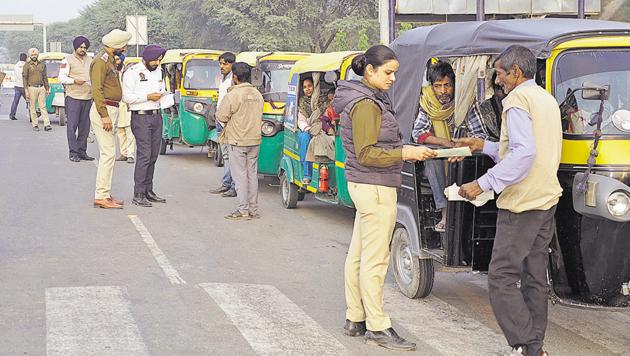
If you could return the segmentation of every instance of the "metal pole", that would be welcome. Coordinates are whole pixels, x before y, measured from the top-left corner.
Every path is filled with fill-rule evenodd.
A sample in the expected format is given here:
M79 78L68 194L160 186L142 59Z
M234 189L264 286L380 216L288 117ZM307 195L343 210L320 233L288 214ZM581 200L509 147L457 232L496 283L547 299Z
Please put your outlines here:
M394 41L395 37L395 22L396 4L396 0L389 0L389 12L388 10L389 19L388 23L389 27L389 34L388 43L390 43Z
M578 0L578 18L580 19L584 19L585 17L585 0Z
M42 52L47 52L47 35L46 24L44 23L42 23L43 33L43 48Z
M477 0L476 3L476 21L484 21L485 19L485 0Z
M379 14L380 36L380 43L385 45L389 43L389 0L379 0Z

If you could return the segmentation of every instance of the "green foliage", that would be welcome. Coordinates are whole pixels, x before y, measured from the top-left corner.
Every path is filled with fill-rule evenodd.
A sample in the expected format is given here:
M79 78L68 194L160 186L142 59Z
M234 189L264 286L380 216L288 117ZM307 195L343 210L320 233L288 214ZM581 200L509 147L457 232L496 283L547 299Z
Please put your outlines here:
M397 32L396 37L400 36L403 33L408 30L413 29L413 25L412 23L408 23L404 22L399 24L399 28Z

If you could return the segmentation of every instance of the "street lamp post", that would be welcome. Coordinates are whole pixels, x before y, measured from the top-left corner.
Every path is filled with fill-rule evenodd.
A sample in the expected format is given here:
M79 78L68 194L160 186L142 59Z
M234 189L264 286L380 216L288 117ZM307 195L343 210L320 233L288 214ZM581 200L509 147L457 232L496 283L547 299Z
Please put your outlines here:
M484 21L485 19L485 0L477 0L476 3L476 21Z
M580 19L584 19L585 17L585 0L578 0L578 18Z

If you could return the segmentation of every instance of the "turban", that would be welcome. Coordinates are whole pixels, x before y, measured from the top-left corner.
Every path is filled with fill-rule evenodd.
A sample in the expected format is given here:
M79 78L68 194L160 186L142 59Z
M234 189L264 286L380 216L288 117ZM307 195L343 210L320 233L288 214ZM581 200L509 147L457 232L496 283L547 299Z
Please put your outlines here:
M86 37L82 36L77 36L73 41L73 47L75 50L79 48L82 44L85 44L88 48L90 47L90 43L88 39Z
M153 61L158 59L165 54L166 50L163 48L157 45L148 45L143 51L141 57L142 55L143 60L147 62Z
M125 47L132 36L132 34L128 32L117 29L114 29L102 38L102 42L106 47L117 49Z

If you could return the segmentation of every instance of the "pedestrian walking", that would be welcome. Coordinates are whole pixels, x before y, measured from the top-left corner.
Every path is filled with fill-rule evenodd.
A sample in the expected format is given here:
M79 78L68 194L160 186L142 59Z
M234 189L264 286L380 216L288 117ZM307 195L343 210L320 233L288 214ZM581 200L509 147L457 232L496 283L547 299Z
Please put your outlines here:
M131 113L128 108L127 104L123 101L121 101L118 119L115 125L115 129L118 140L120 155L115 161L124 161L130 164L135 163L135 154L136 142L131 127ZM116 67L124 81L124 62L125 56L122 54L116 57Z
M14 96L9 116L11 120L17 120L16 115L18 106L22 97L28 103L25 93L23 77L23 68L26 63L27 57L26 53L20 53L19 57L19 61L14 65L14 75L15 79L14 92Z
M46 107L46 97L50 92L46 67L44 63L38 60L39 52L37 48L32 48L27 51L30 59L25 65L23 69L23 82L26 88L25 93L26 99L29 101L31 121L34 131L39 131L38 120L36 109L38 104L43 120L45 131L51 131L52 129Z
M544 356L543 345L547 322L547 312L549 287L547 279L548 249L555 230L554 214L562 191L557 175L561 155L562 135L561 117L557 102L553 96L537 85L534 79L536 68L536 57L525 47L514 45L505 50L493 64L497 74L497 82L508 96L503 101L503 118L499 143L473 138L460 139L459 144L469 145L473 151L482 151L497 161L496 165L477 180L460 186L460 195L468 199L473 199L482 192L491 190L501 193L496 203L499 208L496 225L496 232L488 274L490 302L496 319L512 349L512 355Z
M66 127L70 161L75 162L82 160L92 161L95 159L87 155L87 139L89 135L90 127L90 109L92 105L92 91L90 79L90 67L92 62L92 58L86 54L90 46L89 40L83 36L78 36L73 41L74 52L64 58L60 66L59 76L59 80L65 87L65 107L67 115L67 125Z
M102 38L104 48L94 57L90 69L93 102L90 111L90 117L91 127L99 147L99 159L96 177L96 184L94 206L109 209L123 209L124 201L114 199L111 195L111 187L115 157L115 140L113 132L113 124L119 113L119 103L122 98L122 89L119 76L114 64L115 56L124 52L128 42L132 37L131 33L116 29L110 32Z
M134 197L132 202L136 205L144 207L151 207L153 203L166 203L166 199L160 197L153 191L153 181L156 162L158 158L161 144L163 123L160 108L160 100L166 93L160 62L167 50L157 45L148 45L142 53L142 61L129 68L123 76L123 99L127 104L131 113L131 129L136 140L137 152L134 174Z
M222 197L234 197L238 194L235 189L235 184L231 174L229 160L229 144L219 143L221 149L222 157L224 164L224 173L221 182L221 186L215 189L210 190L210 194L221 194ZM217 105L217 109L227 93L228 89L232 86L233 80L232 66L235 62L236 58L232 52L225 52L219 56L220 69L222 76L223 76L219 85ZM216 119L216 129L219 136L223 128L223 123Z
M385 46L377 44L352 60L352 70L358 75L363 77L362 81L340 81L333 102L334 110L341 114L341 132L344 151L346 155L345 170L349 192L356 209L356 214L351 242L345 263L345 293L347 308L346 313L345 334L352 337L364 336L367 342L390 349L404 351L416 349L416 345L399 336L392 327L390 319L383 309L383 285L389 262L389 248L396 220L397 204L397 190L401 185L401 173L403 160L422 160L435 156L435 152L423 146L403 146L398 122L395 117L390 101L385 92L393 85L399 65L395 52Z
M259 218L258 205L258 188L257 165L261 139L261 129L264 100L257 88L250 83L251 69L246 63L238 62L232 65L233 86L228 89L216 112L216 118L225 126L218 141L228 145L230 171L235 184L238 202L237 209L225 217L232 220Z

